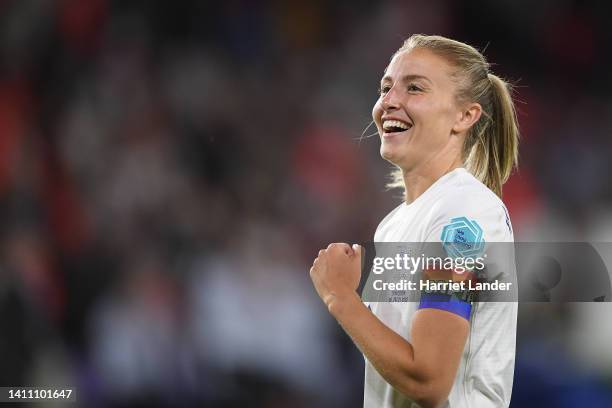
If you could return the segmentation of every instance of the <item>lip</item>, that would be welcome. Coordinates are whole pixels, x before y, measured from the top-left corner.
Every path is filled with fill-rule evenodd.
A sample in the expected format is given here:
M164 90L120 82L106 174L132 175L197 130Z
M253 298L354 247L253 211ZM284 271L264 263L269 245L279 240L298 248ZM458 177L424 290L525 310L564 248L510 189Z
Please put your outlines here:
M385 132L382 133L382 137L385 139L390 139L403 136L403 134L409 131L411 129L406 130L401 132L395 132L391 133Z
M412 120L400 118L398 117L383 115L381 118L381 126L383 122L384 123L385 120L394 120L406 123L410 125L412 127L414 126L414 122L413 124Z

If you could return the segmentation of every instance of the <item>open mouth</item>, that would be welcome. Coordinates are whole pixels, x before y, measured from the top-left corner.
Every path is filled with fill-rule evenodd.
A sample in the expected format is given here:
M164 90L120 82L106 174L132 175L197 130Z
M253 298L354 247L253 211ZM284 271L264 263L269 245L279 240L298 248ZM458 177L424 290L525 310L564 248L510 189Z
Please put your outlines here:
M412 124L405 122L397 120L384 120L382 126L385 133L389 134L393 134L403 132L410 129L412 126Z

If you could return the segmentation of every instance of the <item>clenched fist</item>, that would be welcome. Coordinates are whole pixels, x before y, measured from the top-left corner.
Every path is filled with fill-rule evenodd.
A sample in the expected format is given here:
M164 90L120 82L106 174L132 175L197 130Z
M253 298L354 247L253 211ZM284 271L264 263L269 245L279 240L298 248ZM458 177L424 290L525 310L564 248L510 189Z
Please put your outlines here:
M329 308L335 299L355 293L359 285L361 274L361 261L362 247L356 244L351 247L345 243L332 243L325 249L319 251L318 256L314 261L310 271L310 276L317 292L327 307Z

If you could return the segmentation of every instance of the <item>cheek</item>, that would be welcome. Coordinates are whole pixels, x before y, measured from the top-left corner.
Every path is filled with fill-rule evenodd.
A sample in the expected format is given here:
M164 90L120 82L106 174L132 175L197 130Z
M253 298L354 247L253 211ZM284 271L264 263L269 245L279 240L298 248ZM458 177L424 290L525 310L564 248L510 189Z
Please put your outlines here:
M375 104L372 110L372 117L376 125L376 126L380 128L380 122L382 115L383 111L381 102L380 97Z
M446 134L450 129L454 117L453 112L449 105L445 103L438 103L425 103L416 107L415 112L415 116L419 116L426 128L433 132Z

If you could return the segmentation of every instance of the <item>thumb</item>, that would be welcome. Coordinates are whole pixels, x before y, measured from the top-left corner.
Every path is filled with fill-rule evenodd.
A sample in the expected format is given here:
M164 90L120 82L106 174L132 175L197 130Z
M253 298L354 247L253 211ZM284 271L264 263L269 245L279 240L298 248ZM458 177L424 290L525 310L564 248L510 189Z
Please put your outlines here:
M353 252L352 261L355 263L359 264L359 267L362 274L364 272L360 269L363 268L363 250L362 246L357 244L353 244L352 246Z

